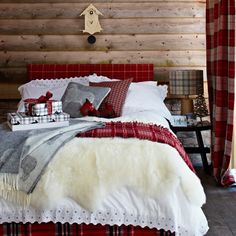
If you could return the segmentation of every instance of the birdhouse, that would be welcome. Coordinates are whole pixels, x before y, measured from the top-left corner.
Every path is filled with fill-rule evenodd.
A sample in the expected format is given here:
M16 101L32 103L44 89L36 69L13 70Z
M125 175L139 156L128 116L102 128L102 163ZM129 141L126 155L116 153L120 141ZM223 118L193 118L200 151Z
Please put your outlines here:
M80 16L84 15L85 17L85 30L84 28L83 32L86 32L92 35L97 32L100 32L102 30L101 26L99 22L99 15L103 15L102 14L97 8L95 8L91 3L81 14Z

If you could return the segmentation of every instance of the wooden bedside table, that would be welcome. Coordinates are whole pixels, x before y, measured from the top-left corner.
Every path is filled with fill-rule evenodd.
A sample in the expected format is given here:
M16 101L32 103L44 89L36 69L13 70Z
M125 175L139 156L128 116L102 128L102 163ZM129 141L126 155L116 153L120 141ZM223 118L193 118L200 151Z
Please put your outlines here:
M201 156L202 161L204 170L206 173L210 174L211 171L210 166L208 163L206 153L210 153L210 149L209 147L205 147L204 144L202 137L201 131L207 130L211 130L212 127L210 123L206 123L208 124L199 125L185 126L172 126L171 124L171 130L172 128L173 132L177 134L179 132L195 132L197 140L198 146L199 147L184 147L186 152L189 154L195 153L199 153Z

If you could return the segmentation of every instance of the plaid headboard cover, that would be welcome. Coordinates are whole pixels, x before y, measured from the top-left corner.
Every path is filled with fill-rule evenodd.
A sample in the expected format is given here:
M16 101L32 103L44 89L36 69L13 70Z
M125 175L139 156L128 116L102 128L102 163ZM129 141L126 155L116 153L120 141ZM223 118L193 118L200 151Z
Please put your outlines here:
M153 64L29 64L27 67L28 76L28 80L41 79L45 79L62 78L78 76L84 76L89 75L95 73L98 75L102 75L111 78L123 80L124 79L133 78L133 82L150 81L154 79Z

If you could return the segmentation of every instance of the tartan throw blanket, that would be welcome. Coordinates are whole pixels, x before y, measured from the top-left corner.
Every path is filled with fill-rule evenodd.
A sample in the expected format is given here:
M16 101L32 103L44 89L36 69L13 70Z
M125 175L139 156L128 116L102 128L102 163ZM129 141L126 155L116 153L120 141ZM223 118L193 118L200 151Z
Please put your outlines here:
M80 137L97 137L101 138L110 137L135 138L148 140L154 142L158 142L167 144L176 149L182 158L191 170L195 173L194 168L182 144L177 137L170 132L167 128L153 124L148 124L137 122L110 122L106 123L105 127L99 129L95 129L80 133L75 136Z
M103 127L103 122L77 120L73 120L68 127L49 129L11 132L5 125L1 125L0 134L0 192L1 196L7 200L10 200L24 205L28 203L29 199L27 194L31 193L35 187L46 167L60 147L61 147L72 139L79 132L83 132L95 128Z
M95 236L93 235L100 236L148 236L173 236L176 234L169 231L166 231L162 229L158 230L154 228L153 229L147 228L148 227L143 228L139 226L133 226L131 225L127 226L123 225L119 226L115 225L112 226L108 225L103 225L99 224L95 225L89 224L74 224L64 223L66 224L59 223L53 224L55 223L44 223L40 224L36 223L32 224L28 223L26 224L18 223L20 224L12 223L5 223L0 226L0 236L40 236L38 235L50 236L54 235L61 236L73 236L78 235Z

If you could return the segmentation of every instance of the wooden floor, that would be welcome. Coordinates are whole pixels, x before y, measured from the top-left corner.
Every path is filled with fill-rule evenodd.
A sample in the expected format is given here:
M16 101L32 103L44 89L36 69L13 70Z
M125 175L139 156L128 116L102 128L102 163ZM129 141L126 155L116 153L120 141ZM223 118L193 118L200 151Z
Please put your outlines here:
M203 210L208 220L209 228L210 228L206 236L229 236L236 235L236 187L226 188L218 187L215 182L212 176L205 174L202 170L198 170L198 175L200 178L204 187L207 198L207 203L204 205Z

